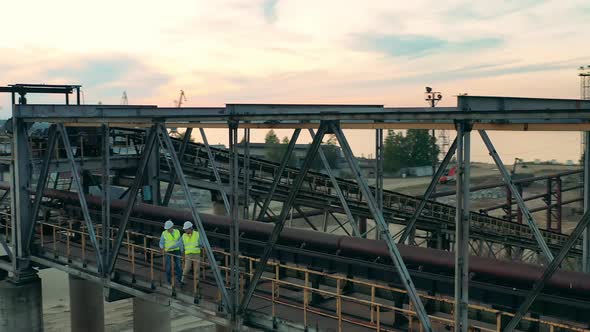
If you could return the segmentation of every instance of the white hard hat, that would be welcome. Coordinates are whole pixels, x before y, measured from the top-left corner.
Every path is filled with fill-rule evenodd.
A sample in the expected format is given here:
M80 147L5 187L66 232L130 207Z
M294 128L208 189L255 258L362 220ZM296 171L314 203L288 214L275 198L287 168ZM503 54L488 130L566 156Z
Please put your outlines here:
M183 225L183 230L185 230L193 228L193 224L189 221L186 221Z
M167 220L164 225L164 229L167 230L173 227L174 227L174 223L170 220Z

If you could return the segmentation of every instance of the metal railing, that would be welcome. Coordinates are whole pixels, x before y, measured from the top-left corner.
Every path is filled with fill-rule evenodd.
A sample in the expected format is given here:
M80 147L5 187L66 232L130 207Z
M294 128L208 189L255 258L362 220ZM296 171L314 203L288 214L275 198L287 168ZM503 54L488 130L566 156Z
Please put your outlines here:
M299 313L299 318L289 314L289 318L303 323L306 328L314 325L312 314L333 320L335 328L339 331L345 330L345 323L375 331L395 331L391 323L392 316L404 316L408 321L409 331L422 331L411 304L407 306L387 303L392 301L379 296L382 294L394 294L398 299L407 294L405 290L365 280L354 279L344 276L276 262L269 262L261 283L254 297L266 303L269 308L265 313L283 319L282 314L287 307ZM144 280L154 289L172 290L171 297L180 292L198 299L202 298L201 287L216 289L215 284L208 281L207 272L209 265L202 251L198 269L193 263L191 289L176 285L174 267L171 265L171 283L168 287L163 283L165 272L163 255L176 256L176 254L164 253L152 246L158 241L159 237L128 230L123 245L127 250L117 266L117 271L131 275L133 281ZM38 222L37 240L37 249L50 254L56 259L61 257L66 258L68 262L78 259L86 266L91 266L94 255L92 247L89 243L88 236L83 224L78 220L55 215L50 221L42 221ZM511 313L476 304L469 304L469 310L495 318L495 322L470 321L470 331L501 331L503 321L515 315ZM535 324L550 331L590 331L584 328L565 323L526 317L522 320L527 324ZM239 290L243 296L248 281L252 276L259 259L241 255L240 260L240 277ZM216 248L214 250L222 271L226 276L226 287L229 287L229 252ZM423 302L452 307L454 300L448 297L419 294ZM452 314L448 318L440 312L428 315L433 323L443 326L453 326ZM313 304L313 296L321 296L324 302L330 302L334 306ZM221 299L220 292L216 291L217 296L207 296L207 300L220 304ZM313 288L311 279L322 278L322 285ZM97 237L102 241L104 235L99 224L97 230ZM360 290L364 289L364 293L350 293L344 288ZM3 225L5 234L10 234L10 224ZM109 237L112 242L117 232L113 229ZM270 289L265 289L264 284L270 285Z

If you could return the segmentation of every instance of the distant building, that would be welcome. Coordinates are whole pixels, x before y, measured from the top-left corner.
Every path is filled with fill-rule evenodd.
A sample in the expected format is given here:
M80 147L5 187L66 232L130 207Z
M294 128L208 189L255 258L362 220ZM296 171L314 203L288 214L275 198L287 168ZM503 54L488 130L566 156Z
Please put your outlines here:
M402 168L399 172L401 173L399 174L404 174L407 176L414 176L418 177L427 176L432 176L433 174L432 166L428 165L430 166L424 166L410 167Z
M357 160L363 176L370 178L375 178L376 176L376 159L362 158L357 158ZM348 165L345 166L348 167Z

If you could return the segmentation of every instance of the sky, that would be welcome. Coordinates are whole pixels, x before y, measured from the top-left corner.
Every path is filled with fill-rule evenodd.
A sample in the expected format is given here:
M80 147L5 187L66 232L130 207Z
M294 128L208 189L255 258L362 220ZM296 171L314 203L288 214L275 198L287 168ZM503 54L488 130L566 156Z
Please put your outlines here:
M119 104L124 90L131 104L173 105L182 88L186 93L188 106L221 106L226 103L342 103L383 104L387 106L424 106L424 86L431 86L444 94L440 106L455 106L457 94L571 98L579 97L578 66L590 64L590 52L586 32L590 26L590 3L586 0L463 1L459 0L370 1L244 0L226 1L174 0L162 1L104 1L37 1L3 3L2 31L6 31L0 39L0 84L25 83L82 84L85 103ZM497 149L505 152L506 158L577 160L579 152L579 133L491 133ZM356 154L372 154L374 134L357 130L348 135ZM0 95L0 117L10 117L9 97ZM226 142L227 133L210 130L210 142ZM474 142L473 159L487 159L479 142ZM30 97L29 103L54 103L62 100ZM252 132L253 140L262 140L265 131ZM289 135L289 131L279 131L280 136Z

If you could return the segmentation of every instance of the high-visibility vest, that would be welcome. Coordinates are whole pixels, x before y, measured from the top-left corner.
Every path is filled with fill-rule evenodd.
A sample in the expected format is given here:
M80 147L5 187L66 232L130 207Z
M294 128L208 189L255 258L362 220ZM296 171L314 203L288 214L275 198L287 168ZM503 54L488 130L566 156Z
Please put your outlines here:
M186 233L182 234L182 239L185 253L188 254L199 254L201 251L199 243L200 236L198 231L193 231L191 236L190 236Z
M165 230L162 234L164 238L165 242L164 243L164 247L165 251L176 251L180 249L181 248L175 247L177 248L170 249L170 247L174 246L180 238L180 231L176 229L175 228L172 234L167 230Z

